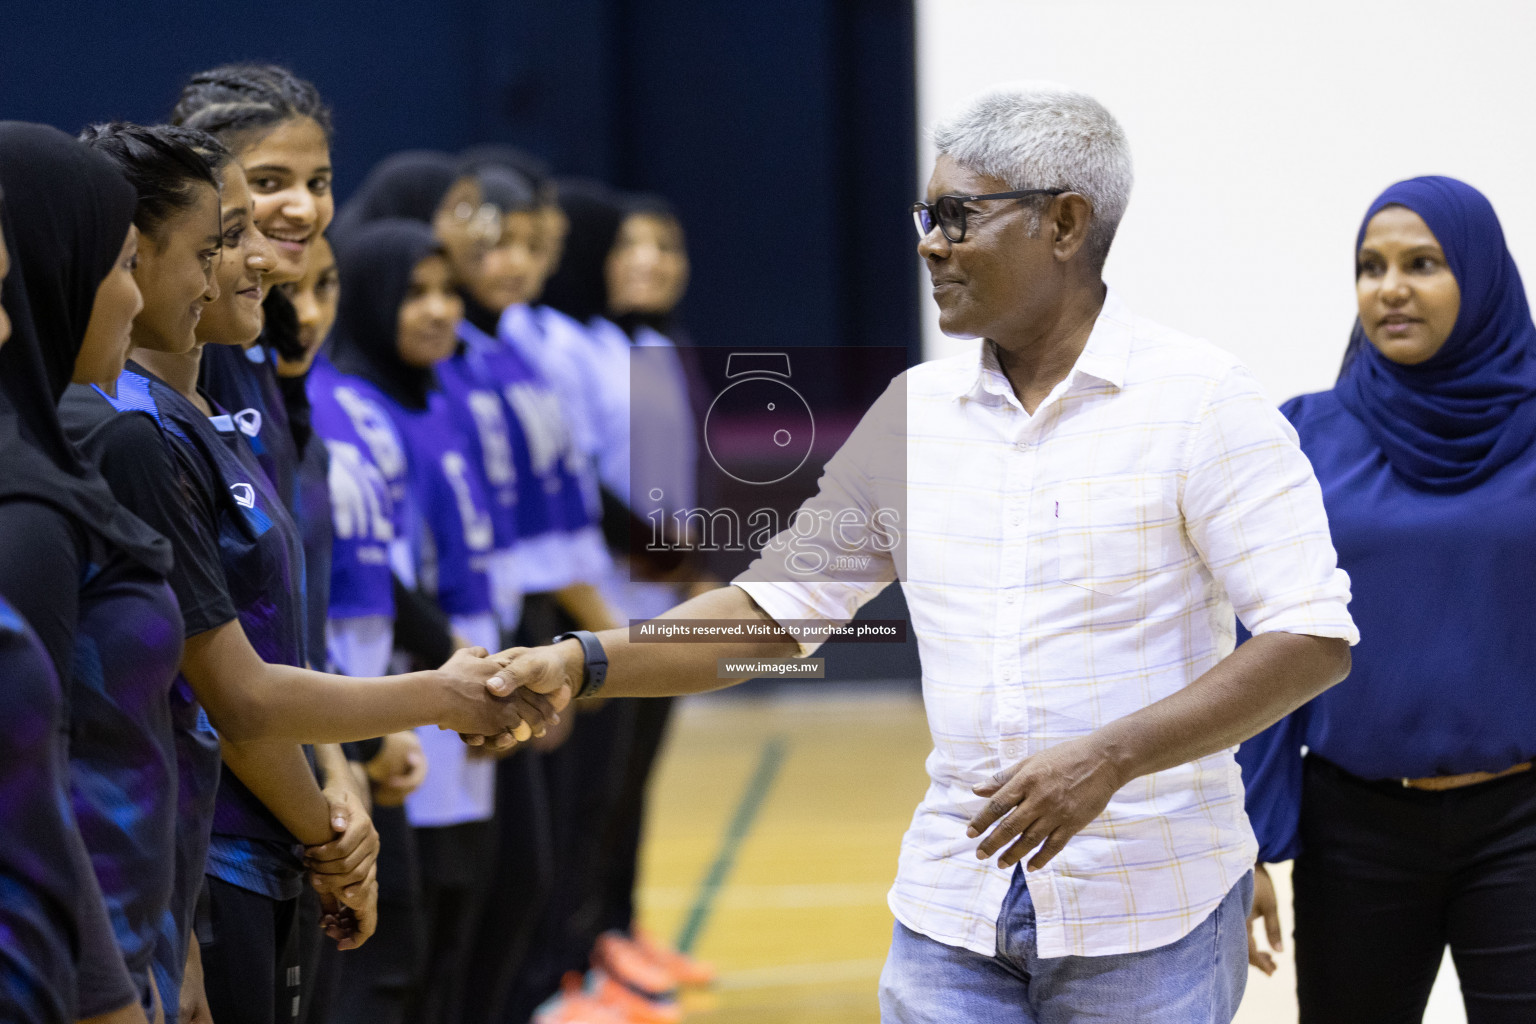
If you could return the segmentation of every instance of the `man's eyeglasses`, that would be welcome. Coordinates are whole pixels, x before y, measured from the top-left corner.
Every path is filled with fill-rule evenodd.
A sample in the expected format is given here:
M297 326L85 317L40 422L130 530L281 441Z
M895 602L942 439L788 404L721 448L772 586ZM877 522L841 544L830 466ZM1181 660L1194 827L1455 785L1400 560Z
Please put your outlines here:
M974 195L942 195L932 203L917 202L912 205L911 210L919 236L926 237L937 223L944 237L954 244L964 240L966 229L966 203L987 200L1017 199L1040 195L1056 196L1070 190L1064 189L1027 189L997 193Z

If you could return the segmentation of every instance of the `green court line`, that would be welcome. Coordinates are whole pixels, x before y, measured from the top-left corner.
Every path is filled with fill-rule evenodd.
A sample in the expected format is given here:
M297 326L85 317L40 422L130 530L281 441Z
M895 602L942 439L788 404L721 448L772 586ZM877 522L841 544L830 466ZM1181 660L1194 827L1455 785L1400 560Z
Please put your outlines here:
M676 942L676 948L685 953L691 952L712 909L713 905L733 866L737 855L750 832L753 824L775 781L786 755L787 742L778 736L769 739L763 746L756 769L736 808L734 815L722 839L716 856L701 884L689 914Z

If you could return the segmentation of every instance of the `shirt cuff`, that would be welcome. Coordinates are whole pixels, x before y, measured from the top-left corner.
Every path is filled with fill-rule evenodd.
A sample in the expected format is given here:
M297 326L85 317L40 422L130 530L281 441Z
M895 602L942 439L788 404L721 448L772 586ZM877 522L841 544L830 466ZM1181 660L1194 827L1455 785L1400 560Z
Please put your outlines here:
M1344 604L1332 600L1313 602L1293 607L1254 626L1249 632L1254 636L1269 633L1280 632L1346 640L1353 647L1360 642L1360 634Z
M777 623L820 617L809 607L804 598L803 585L743 580L738 579L731 584L742 590L766 613ZM807 657L819 647L822 641L808 643L799 635L794 635L798 651L797 657Z

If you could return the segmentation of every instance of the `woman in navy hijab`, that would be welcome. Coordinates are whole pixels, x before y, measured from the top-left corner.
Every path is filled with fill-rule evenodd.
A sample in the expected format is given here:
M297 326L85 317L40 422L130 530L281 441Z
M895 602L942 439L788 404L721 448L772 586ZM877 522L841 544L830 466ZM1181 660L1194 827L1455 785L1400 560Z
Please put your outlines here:
M1470 1023L1536 1020L1536 659L1528 634L1536 618L1536 334L1521 279L1489 200L1454 178L1422 177L1394 184L1372 203L1358 236L1356 258L1359 315L1341 376L1331 391L1297 397L1283 407L1321 481L1339 561L1353 581L1352 612L1363 636L1348 679L1245 744L1240 752L1262 862L1294 858L1298 992L1302 1021L1419 1021L1447 945L1453 954ZM1272 946L1281 936L1266 875L1258 886L1254 916L1265 916ZM1251 943L1252 962L1272 972L1270 957Z

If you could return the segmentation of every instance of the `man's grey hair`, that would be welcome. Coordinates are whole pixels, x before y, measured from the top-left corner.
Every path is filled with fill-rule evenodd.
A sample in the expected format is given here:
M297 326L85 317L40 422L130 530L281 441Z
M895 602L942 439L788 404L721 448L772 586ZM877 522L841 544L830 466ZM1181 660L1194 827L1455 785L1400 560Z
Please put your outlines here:
M1081 194L1092 204L1092 217L1082 253L1096 269L1102 267L1126 207L1134 178L1128 142L1121 126L1103 105L1088 95L1052 82L1031 81L1000 84L970 99L933 128L931 136L939 154L947 155L970 171L1002 178L1012 191L1033 188L1060 188Z

